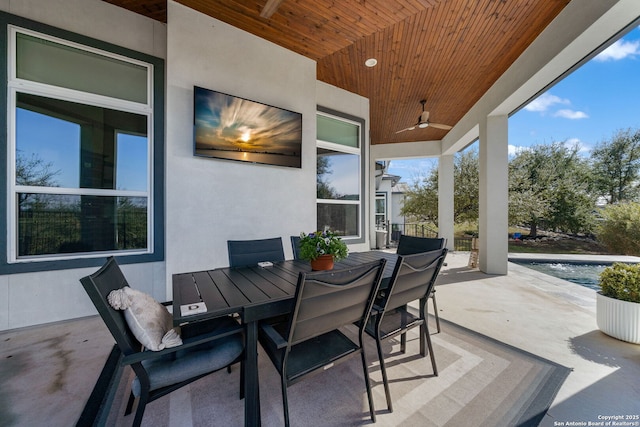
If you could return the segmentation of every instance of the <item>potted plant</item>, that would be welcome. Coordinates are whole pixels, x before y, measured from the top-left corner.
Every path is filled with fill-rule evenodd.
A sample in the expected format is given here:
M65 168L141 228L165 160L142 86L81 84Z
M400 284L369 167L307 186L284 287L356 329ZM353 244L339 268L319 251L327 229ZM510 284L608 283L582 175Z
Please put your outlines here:
M310 261L313 270L329 270L333 268L334 261L346 258L348 254L348 250L347 245L343 242L341 238L328 230L323 231L317 231L307 234L302 232L300 236L300 258Z
M615 263L607 268L600 274L599 284L602 291L597 292L596 311L598 328L606 334L618 339L640 345L640 265L619 263Z

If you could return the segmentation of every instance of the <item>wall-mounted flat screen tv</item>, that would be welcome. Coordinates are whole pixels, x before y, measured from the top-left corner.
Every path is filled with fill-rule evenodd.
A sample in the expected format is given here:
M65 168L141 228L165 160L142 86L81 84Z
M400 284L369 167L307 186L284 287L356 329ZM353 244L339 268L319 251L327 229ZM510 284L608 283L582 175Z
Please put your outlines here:
M300 168L301 164L302 132L302 114L196 86L194 90L194 155L213 158Z

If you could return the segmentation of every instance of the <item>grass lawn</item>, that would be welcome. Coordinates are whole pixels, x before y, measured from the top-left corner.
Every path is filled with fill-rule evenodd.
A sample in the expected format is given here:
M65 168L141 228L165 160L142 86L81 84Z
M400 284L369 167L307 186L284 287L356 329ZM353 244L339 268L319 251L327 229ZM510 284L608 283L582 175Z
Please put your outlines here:
M585 239L576 239L568 237L558 237L556 238L549 238L545 240L537 240L509 241L509 252L518 253L544 253L567 254L611 254L607 249L596 241Z

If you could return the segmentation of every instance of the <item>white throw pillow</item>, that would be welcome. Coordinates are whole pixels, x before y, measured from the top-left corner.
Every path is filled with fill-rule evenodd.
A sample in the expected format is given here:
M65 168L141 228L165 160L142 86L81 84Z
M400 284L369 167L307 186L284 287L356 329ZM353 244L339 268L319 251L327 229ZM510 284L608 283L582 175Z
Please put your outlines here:
M181 345L182 341L180 336L172 326L172 317L168 310L151 296L126 286L120 289L110 292L107 298L110 305L117 310L123 310L128 325L134 335L145 348L153 351L157 351Z

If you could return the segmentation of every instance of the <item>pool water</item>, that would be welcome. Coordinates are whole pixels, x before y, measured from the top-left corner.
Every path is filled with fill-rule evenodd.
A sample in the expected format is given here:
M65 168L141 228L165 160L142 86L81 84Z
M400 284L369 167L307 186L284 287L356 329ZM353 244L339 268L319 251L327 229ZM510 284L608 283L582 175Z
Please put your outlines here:
M561 279L565 280L599 291L600 289L598 284L599 278L599 274L609 265L597 264L583 264L561 263L553 263L533 262L531 263L518 263L518 264Z

